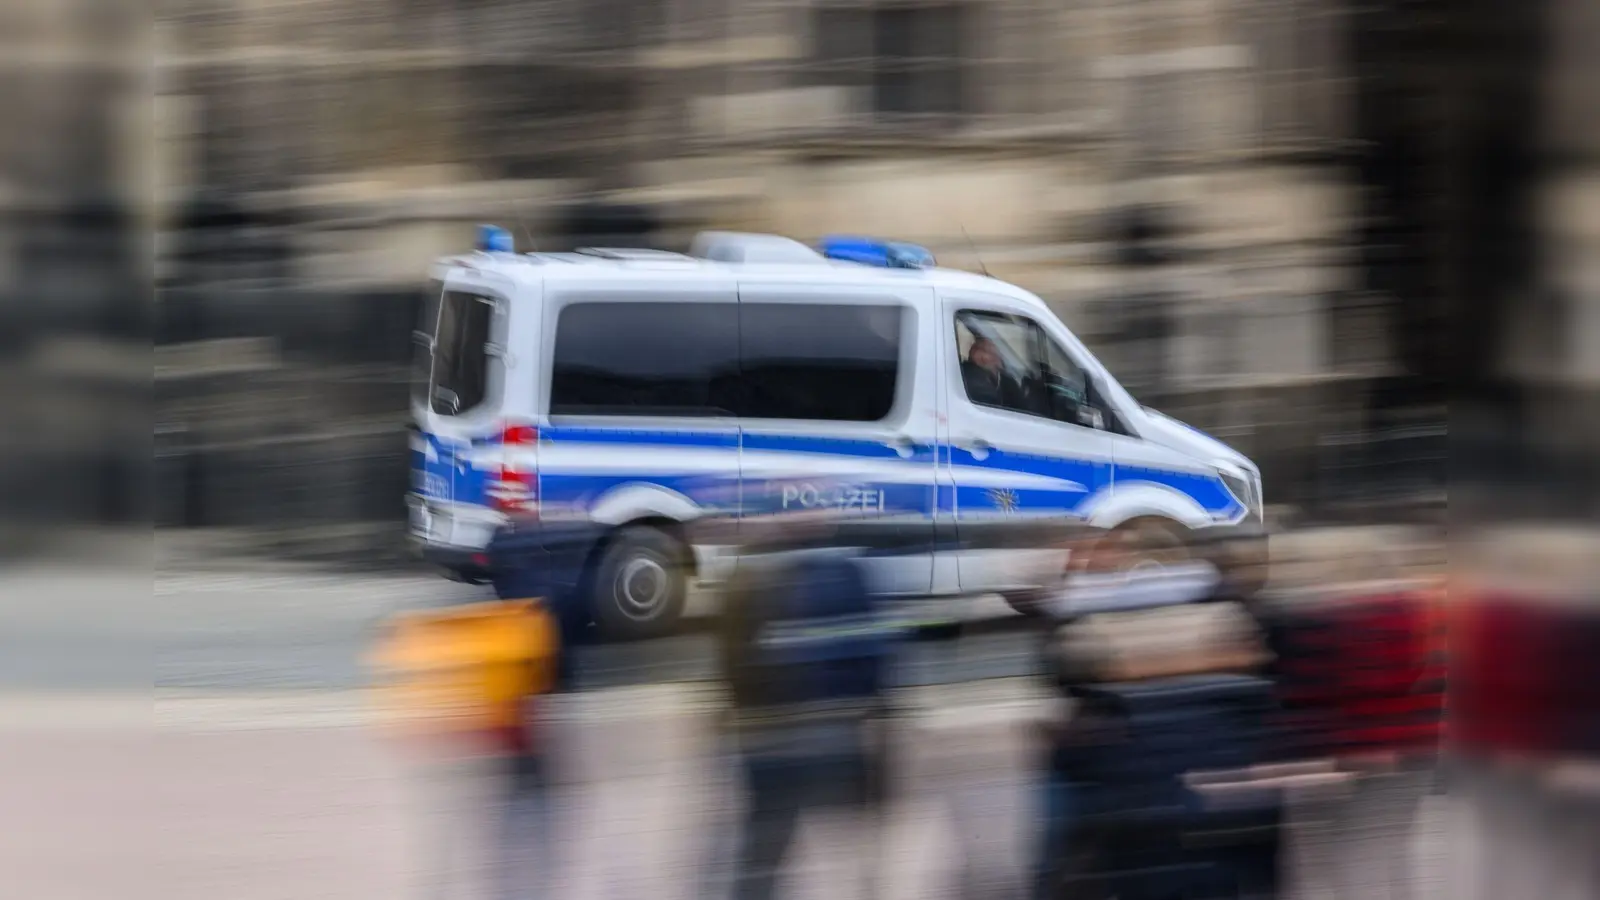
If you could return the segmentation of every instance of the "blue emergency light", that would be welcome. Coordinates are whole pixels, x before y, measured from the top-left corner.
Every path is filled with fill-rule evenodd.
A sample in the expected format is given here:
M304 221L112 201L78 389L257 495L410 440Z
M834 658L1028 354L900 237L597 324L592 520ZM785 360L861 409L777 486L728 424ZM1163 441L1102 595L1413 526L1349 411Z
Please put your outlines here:
M936 264L934 256L927 249L912 244L852 236L828 236L820 242L821 253L825 258L886 268L918 269L931 267Z
M485 224L478 227L477 249L486 252L493 252L510 253L514 252L514 242L512 234L505 229L492 225Z

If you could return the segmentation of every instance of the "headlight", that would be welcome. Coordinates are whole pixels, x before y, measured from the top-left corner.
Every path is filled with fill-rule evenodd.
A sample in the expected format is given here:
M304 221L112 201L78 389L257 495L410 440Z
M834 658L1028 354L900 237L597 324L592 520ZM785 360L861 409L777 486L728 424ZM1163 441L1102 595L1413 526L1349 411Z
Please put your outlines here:
M1247 511L1248 516L1259 520L1262 515L1262 504L1258 481L1251 475L1232 471L1228 469L1219 468L1218 473L1229 491L1234 497Z

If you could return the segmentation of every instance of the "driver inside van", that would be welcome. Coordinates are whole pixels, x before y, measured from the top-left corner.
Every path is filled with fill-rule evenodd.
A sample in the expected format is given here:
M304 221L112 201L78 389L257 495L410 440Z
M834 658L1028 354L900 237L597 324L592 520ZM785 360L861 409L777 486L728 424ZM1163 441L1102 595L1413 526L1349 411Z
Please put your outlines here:
M973 403L1012 409L1024 409L1022 386L1007 373L997 347L990 338L976 337L969 350L967 358L961 365L962 376L968 397Z

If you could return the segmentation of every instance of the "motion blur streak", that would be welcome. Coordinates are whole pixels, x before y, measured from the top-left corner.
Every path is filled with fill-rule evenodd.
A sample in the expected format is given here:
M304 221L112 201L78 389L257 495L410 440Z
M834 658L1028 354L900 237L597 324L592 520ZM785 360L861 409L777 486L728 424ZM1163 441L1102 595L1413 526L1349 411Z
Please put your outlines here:
M625 245L682 251L701 229L867 235L924 246L944 265L989 272L1041 296L1139 400L1222 439L1259 464L1276 561L1258 612L1309 645L1269 675L1289 710L1296 768L1213 782L1208 797L1288 790L1289 880L1358 897L1403 884L1457 898L1592 896L1597 825L1594 528L1600 490L1600 20L1585 0L1131 0L1066 4L1041 0L6 0L0 22L0 593L0 867L11 895L31 897L398 897L440 878L479 880L496 779L420 778L369 696L368 654L396 613L488 597L489 587L446 582L411 559L406 542L408 381L429 259L470 250L477 224L498 223L523 250ZM736 791L721 745L709 630L720 596L697 590L682 634L575 646L576 689L548 700L555 766L543 809L556 830L542 874L557 896L706 896L733 850L720 845ZM1015 897L1025 894L1040 822L1036 722L1054 710L1026 601L985 596L962 608L958 639L908 644L893 667L907 734L881 836L889 895ZM801 828L794 887L836 897L859 834L821 820Z

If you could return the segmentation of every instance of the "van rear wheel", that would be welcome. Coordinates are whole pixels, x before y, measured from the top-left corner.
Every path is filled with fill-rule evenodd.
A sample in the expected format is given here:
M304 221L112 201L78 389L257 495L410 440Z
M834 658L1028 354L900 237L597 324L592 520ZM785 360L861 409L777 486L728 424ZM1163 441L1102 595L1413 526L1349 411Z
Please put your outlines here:
M671 630L681 618L687 595L687 549L673 537L658 529L646 526L635 526L621 530L605 550L595 571L592 599L595 617L605 635L614 639L634 640L661 635Z

